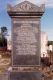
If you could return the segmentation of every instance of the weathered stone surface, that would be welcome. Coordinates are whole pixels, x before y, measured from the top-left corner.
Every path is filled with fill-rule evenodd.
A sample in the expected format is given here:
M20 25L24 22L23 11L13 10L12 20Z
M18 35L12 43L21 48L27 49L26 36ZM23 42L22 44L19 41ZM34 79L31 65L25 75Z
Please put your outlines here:
M40 6L35 5L30 2L26 1L23 2L13 7L10 5L8 5L8 11L12 11L10 12L14 11L17 12L15 11L21 12L19 11L25 12L23 11L28 12L39 12L44 11L44 4Z
M24 18L23 20L19 19L16 21L14 19L15 23L13 21L13 32L12 37L13 35L12 39L13 37L13 64L14 66L18 65L16 66L21 65L39 65L40 49L40 45L39 47L40 43L40 30L39 21L34 21L36 20L31 21L33 20L28 20L28 19L24 21Z
M40 41L41 43L40 38L40 19L44 12L44 5L39 7L40 6L37 6L27 1L25 1L13 7L9 6L8 8L8 12L12 19L13 26L12 27L12 65L17 67L19 65L39 65L40 63Z
M25 65L23 66L29 65L27 66L32 65L39 65L39 63L38 56L32 55L17 55L19 56L14 56L13 63L13 65L17 67L18 66L20 66Z
M39 72L11 72L10 75L9 80L41 80L41 73Z

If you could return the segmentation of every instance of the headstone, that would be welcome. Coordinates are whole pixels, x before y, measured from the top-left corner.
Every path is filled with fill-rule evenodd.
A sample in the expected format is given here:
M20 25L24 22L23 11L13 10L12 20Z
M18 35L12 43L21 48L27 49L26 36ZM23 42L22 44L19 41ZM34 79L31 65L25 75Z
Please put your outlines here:
M40 34L41 30L40 29L40 21L42 14L43 16L44 10L44 5L43 5L39 7L27 1L25 1L13 7L10 5L8 7L8 13L9 15L12 19L12 69L13 69L10 73L10 79L8 80L18 80L16 79L21 80L21 79L24 80L29 80L29 79L33 80L31 79L36 80L34 79L39 80L41 80L40 74L41 75L39 71L36 70L36 66L38 67L40 64L40 41L41 43L40 38L41 40L40 36L41 38ZM38 76L39 74L39 78Z

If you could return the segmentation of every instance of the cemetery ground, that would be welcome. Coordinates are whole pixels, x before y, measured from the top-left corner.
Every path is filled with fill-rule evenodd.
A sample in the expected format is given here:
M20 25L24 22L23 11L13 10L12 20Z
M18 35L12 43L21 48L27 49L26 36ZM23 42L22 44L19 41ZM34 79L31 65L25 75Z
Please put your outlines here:
M6 53L4 52L4 53L0 53L0 54L2 54L2 56L0 55L0 74L5 73L11 65L11 58L10 55L7 55L7 52ZM43 73L42 78L44 78L44 80L48 80L51 79L52 80L53 79L53 69L51 67L44 67L44 66L42 66L40 67L41 72ZM6 54L6 55L5 55Z
M6 53L4 52L0 52L0 73L2 73L6 71L10 65L11 60L9 56L9 54L8 56L6 51ZM1 54L2 54L2 55L1 56ZM6 54L6 55L5 56L5 54Z

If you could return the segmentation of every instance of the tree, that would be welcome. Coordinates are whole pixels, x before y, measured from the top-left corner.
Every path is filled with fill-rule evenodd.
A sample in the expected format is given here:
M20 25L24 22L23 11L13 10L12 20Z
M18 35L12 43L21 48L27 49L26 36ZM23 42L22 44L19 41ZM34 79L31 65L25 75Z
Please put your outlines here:
M0 38L0 47L3 47L3 40L4 39Z
M1 33L4 38L7 34L7 27L1 27Z
M6 46L7 48L7 38L6 40L7 32L7 27L1 27L1 33L2 37L0 39L0 47L5 47Z
M53 45L53 41L48 41L47 45L50 46L48 45Z

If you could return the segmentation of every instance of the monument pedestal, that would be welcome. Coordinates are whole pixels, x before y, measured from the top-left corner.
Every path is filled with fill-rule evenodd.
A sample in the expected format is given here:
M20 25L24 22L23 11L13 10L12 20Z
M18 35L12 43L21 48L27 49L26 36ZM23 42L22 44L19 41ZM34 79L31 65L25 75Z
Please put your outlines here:
M42 76L42 74L40 70L37 69L39 69L37 65L36 67L23 67L15 68L10 72L9 73L9 80L41 80Z
M13 72L10 72L9 80L41 80L41 73L37 71L38 72L32 72L34 71L30 72L17 72L11 71Z

